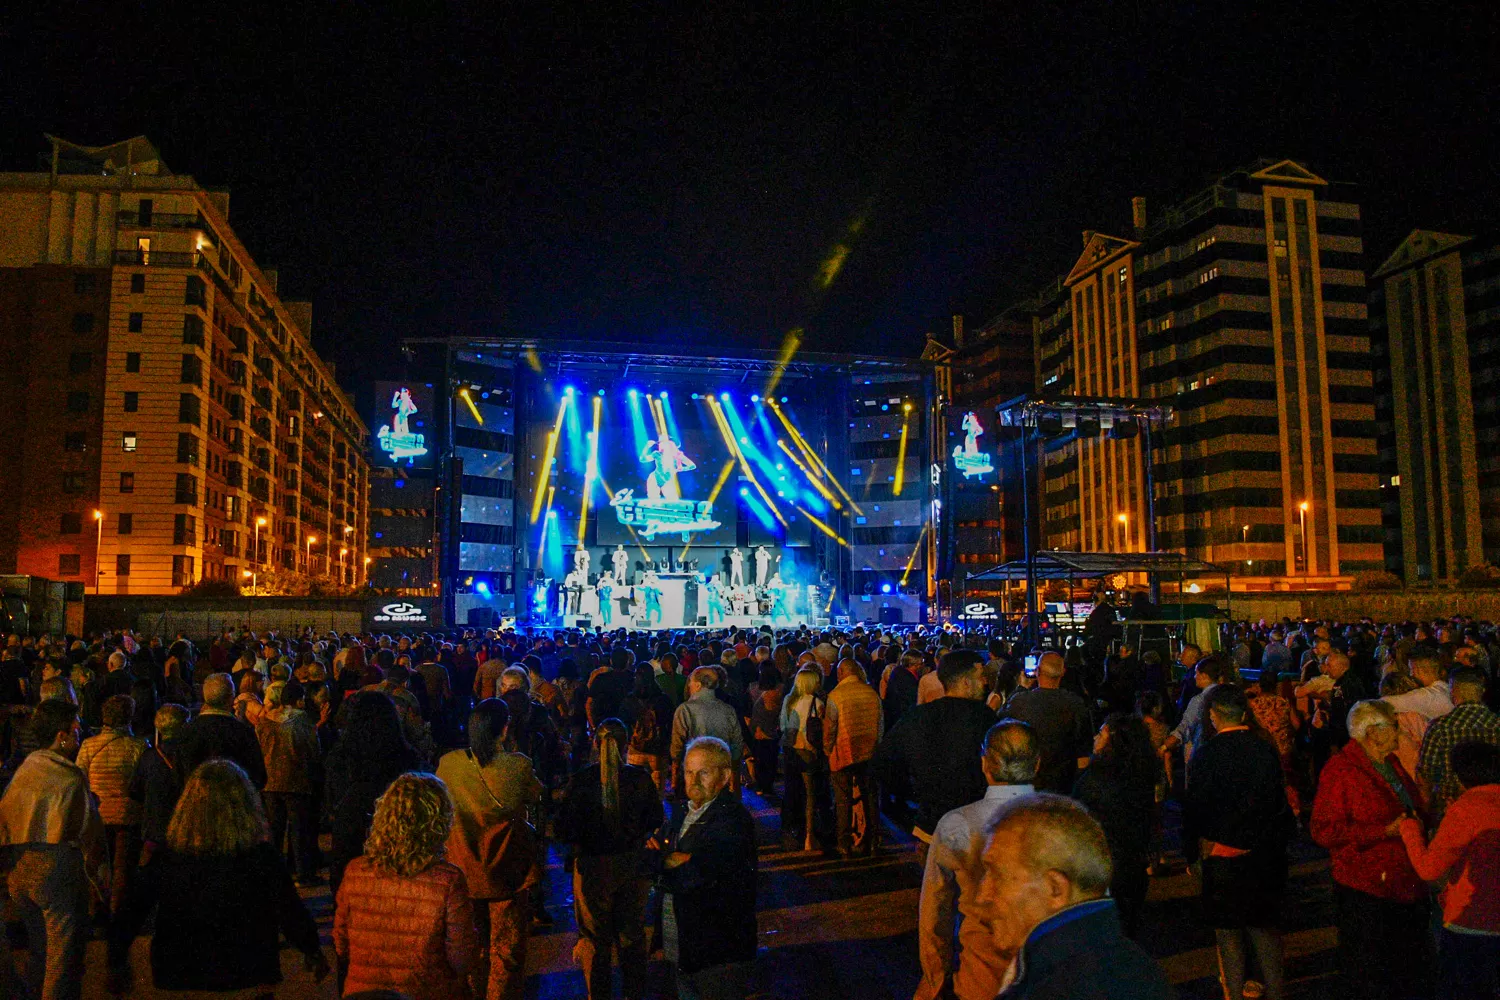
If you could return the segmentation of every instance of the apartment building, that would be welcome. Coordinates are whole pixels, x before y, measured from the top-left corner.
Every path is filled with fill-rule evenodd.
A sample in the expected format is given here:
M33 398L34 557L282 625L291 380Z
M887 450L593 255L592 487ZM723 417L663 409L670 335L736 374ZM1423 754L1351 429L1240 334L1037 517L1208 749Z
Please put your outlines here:
M85 147L49 137L50 151L37 172L0 173L0 370L24 398L0 416L6 470L0 514L0 570L78 581L102 593L170 593L205 579L248 585L272 569L350 585L364 580L369 478L367 430L327 364L311 349L311 304L280 300L276 272L257 266L228 223L228 196L171 171L143 136L105 147Z
M1171 405L1175 417L1154 443L1158 546L1229 566L1249 589L1343 586L1352 574L1384 566L1372 376L1359 207L1350 186L1327 181L1296 162L1263 160L1227 174L1152 220L1137 198L1129 237L1085 232L1084 251L1068 275L1038 297L1033 317L1040 392L1137 398ZM1047 444L1043 491L1045 547L1086 550L1139 550L1145 543L1144 455L1139 440L1092 427L1058 436Z
M1500 340L1500 240L1493 231L1474 236L1414 229L1374 273L1370 297L1370 336L1374 353L1381 487L1384 503L1387 568L1411 585L1456 580L1467 568L1500 561Z

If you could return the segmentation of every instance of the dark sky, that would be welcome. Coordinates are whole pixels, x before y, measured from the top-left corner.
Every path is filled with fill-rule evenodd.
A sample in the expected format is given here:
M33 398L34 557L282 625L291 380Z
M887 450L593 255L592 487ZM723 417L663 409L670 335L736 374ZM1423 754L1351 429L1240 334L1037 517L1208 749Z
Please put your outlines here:
M979 0L945 9L875 2L734 4L316 3L253 18L204 0L176 9L154 4L38 4L46 13L0 15L0 166L29 169L46 130L91 145L146 133L175 170L232 190L231 221L262 265L280 268L283 296L314 300L315 342L348 375L388 373L400 337L500 333L776 346L787 328L806 327L808 349L911 353L951 310L980 319L1071 266L1084 228L1125 230L1134 193L1158 206L1190 194L1211 176L1262 155L1297 157L1327 177L1361 183L1371 267L1413 225L1461 228L1500 216L1492 151L1500 147L1496 3L1135 3L1026 5ZM826 291L818 277L840 243L848 254Z

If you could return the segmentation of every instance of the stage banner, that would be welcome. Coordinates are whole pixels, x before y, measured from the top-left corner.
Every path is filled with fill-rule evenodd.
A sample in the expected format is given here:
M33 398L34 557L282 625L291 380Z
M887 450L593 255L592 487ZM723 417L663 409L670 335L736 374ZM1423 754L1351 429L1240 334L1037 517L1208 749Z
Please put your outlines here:
M367 602L365 619L367 630L374 632L419 631L443 626L442 598L430 597L375 598Z

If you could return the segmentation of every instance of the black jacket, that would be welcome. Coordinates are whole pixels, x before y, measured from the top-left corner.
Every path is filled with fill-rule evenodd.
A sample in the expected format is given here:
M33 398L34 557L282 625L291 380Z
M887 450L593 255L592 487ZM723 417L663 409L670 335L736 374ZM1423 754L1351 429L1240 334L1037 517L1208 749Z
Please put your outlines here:
M883 707L885 718L885 732L892 733L896 725L905 714L917 706L919 679L899 663L891 671L886 683L886 691Z
M253 727L233 716L213 714L201 714L185 727L181 741L181 765L184 769L183 784L198 765L211 758L225 758L239 764L246 772L257 789L263 788L266 782L266 772L261 748Z
M999 1000L1173 1000L1176 995L1160 966L1142 949L1123 935L1114 901L1103 899L1078 904L1056 914L1032 930L1018 957L1017 974L1012 984L999 994Z
M1189 861L1197 859L1200 838L1243 850L1282 854L1295 824L1285 794L1284 775L1278 754L1272 745L1244 728L1214 735L1195 752L1189 767L1183 813L1183 849Z
M166 831L185 780L180 763L181 737L154 743L141 755L129 787L130 798L143 803L141 827L141 835L144 842L165 843Z
M319 951L317 925L298 895L290 875L274 848L265 843L242 855L197 857L159 850L133 880L126 904L112 927L109 943L109 964L116 967L124 962L131 943L153 908L160 908L151 945L152 978L157 989L176 990L227 991L281 982L279 933L306 955Z
M1077 760L1092 755L1093 729L1089 708L1082 698L1068 690L1037 688L1016 692L1002 713L1006 716L1026 722L1033 727L1040 756L1038 771L1033 783L1036 790L1068 794L1072 789L1077 773Z
M641 850L647 837L661 826L664 816L660 797L650 773L643 768L627 765L621 767L619 778L619 826L612 830L606 822L603 806L599 764L594 764L575 774L568 784L556 818L557 839L572 846L578 855L583 857L612 855Z
M909 777L911 792L918 804L914 824L930 834L944 813L983 798L987 784L980 765L983 737L996 721L996 714L982 701L953 697L946 697L909 709L877 748L875 770L887 782Z
M1155 782L1149 774L1132 774L1110 757L1095 757L1089 766L1078 775L1072 796L1087 807L1104 829L1116 870L1128 866L1144 867L1148 862L1155 797Z
M681 839L677 836L687 812L685 804L675 808L662 833L663 855L675 851L691 854L691 860L670 871L662 870L661 881L664 891L672 894L679 937L679 967L689 974L711 966L754 960L757 946L756 885L757 848L754 821L750 813L728 789L721 793Z

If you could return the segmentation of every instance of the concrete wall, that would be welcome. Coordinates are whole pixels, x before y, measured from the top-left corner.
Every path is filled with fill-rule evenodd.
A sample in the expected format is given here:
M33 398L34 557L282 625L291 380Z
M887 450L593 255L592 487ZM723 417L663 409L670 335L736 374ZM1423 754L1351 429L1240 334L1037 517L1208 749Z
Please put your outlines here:
M1235 620L1277 620L1283 617L1347 621L1368 617L1381 622L1443 618L1461 615L1500 622L1500 590L1414 590L1403 592L1381 592L1371 593L1341 592L1268 595L1264 597L1235 597L1231 607Z
M366 602L364 598L253 598L195 599L164 595L107 595L85 597L84 630L90 633L119 628L136 628L147 636L159 635L168 641L180 630L196 641L210 639L226 628L248 627L255 631L299 631L308 625L317 631L365 631Z

